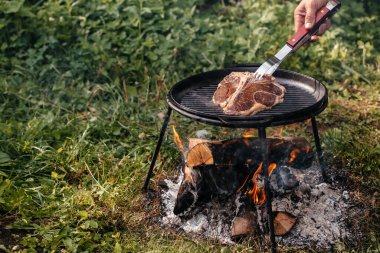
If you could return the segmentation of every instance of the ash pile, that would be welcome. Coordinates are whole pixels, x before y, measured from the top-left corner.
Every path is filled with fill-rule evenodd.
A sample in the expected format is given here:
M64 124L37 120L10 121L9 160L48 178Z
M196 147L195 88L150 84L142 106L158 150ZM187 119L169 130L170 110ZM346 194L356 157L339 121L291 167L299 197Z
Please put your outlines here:
M178 177L161 181L161 216L160 221L163 228L185 233L194 238L216 240L224 244L233 244L247 238L259 238L263 241L268 240L266 198L263 185L262 166L260 162L260 144L258 138L241 138L222 141L211 141L199 139L189 139L189 144L186 149L179 138L175 138L177 145L183 154L184 160ZM352 217L348 213L353 211L350 201L350 194L342 189L334 188L330 184L323 182L322 175L319 165L314 161L314 154L309 143L303 138L269 138L267 143L269 151L269 165L270 183L272 194L272 208L274 215L276 242L280 244L300 248L317 248L325 250L329 250L337 243L348 240L351 236L348 226L347 217Z

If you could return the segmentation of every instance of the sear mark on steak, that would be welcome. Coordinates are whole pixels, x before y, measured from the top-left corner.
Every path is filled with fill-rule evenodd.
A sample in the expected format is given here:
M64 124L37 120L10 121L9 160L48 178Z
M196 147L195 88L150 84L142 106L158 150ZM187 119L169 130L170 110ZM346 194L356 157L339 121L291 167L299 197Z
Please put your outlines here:
M286 91L284 87L280 85L274 77L270 76L264 76L263 79L259 80L254 77L252 73L248 72L232 72L220 82L213 96L213 100L214 104L218 105L223 109L224 113L231 115L242 115L246 116L253 115L261 111L269 109L278 104L283 102L284 95Z

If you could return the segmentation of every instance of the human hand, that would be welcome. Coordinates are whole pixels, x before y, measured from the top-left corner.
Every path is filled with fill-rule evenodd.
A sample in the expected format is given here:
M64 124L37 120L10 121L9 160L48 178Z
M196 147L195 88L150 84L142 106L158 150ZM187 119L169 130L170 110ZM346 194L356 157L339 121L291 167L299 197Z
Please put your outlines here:
M329 0L302 0L295 10L294 13L294 21L296 33L303 25L306 29L309 29L314 25L317 11L321 8L326 5ZM318 40L318 36L322 35L331 25L331 22L332 21L328 20L320 26L318 31L315 36L314 34L311 38L312 42Z

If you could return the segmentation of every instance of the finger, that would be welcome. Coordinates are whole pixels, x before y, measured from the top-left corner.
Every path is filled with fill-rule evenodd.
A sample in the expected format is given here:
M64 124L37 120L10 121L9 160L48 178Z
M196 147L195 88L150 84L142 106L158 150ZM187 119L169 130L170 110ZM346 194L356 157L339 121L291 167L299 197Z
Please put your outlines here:
M321 35L326 31L327 27L327 25L325 24L321 24L316 34L316 35L320 36Z
M311 29L315 22L315 18L317 10L317 8L315 2L317 1L310 1L310 0L306 2L305 6L306 10L305 21L305 28L307 29Z
M330 0L318 0L320 1L312 0L304 0L305 2L306 13L305 18L305 27L306 29L310 29L315 23L316 12L328 2Z
M310 38L310 41L316 41L320 38L318 36L314 35Z
M319 36L325 33L325 31L329 29L331 26L331 22L332 21L328 20L320 26L318 30L317 35L319 35Z
M295 10L294 13L294 21L295 31L297 31L302 27L304 26L305 20L306 11L304 2L303 0Z

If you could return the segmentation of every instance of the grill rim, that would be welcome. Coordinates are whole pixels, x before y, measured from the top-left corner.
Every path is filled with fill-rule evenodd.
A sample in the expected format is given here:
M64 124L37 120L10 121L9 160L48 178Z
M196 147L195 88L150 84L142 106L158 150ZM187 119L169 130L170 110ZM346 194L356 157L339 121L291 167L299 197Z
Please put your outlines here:
M259 67L258 63L253 65L240 65L223 69L205 72L193 75L178 82L169 90L167 97L167 103L171 108L184 116L194 120L213 125L218 126L236 128L253 128L273 126L284 125L293 123L303 121L319 114L328 106L328 90L321 82L314 78L303 74L288 70L280 69L276 70L277 74L285 75L285 77L278 77L299 82L310 87L313 82L315 91L316 92L322 93L318 99L314 103L307 107L294 111L273 115L258 117L253 118L250 116L233 116L229 115L221 116L211 116L187 107L177 101L175 97L180 95L177 93L192 89L188 87L184 88L183 84L195 78L202 79L207 79L220 72L245 71L254 72ZM296 80L302 78L307 80L310 84ZM196 85L192 85L193 90L199 86Z

